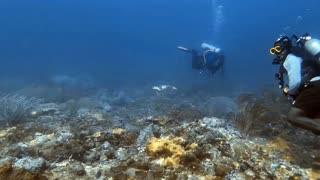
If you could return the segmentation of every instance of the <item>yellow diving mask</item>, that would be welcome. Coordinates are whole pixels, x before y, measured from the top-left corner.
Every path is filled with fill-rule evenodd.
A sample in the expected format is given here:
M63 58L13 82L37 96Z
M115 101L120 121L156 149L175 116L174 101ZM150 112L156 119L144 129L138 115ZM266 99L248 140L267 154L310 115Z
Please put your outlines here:
M271 48L270 50L270 54L272 55L281 53L282 50L280 46L278 45L276 46Z

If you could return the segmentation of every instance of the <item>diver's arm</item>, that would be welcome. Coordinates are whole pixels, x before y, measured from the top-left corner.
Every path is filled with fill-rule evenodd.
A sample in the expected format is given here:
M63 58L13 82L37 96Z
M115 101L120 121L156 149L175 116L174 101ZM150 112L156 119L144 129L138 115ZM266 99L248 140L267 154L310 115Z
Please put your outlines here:
M284 63L284 68L287 70L289 83L288 86L288 94L291 95L296 95L299 88L301 84L301 67L302 59L299 57L289 54Z
M195 51L193 49L189 49L181 46L176 47L180 50L181 50L185 52L193 53Z
M223 54L219 54L217 60L214 62L212 70L211 69L212 74L214 74L218 71L221 70L222 74L224 74L224 67L225 69L224 64L225 59Z
M192 69L203 70L204 68L204 64L205 66L204 62L203 57L199 55L197 55L197 52L193 52L192 55L193 53L192 58Z

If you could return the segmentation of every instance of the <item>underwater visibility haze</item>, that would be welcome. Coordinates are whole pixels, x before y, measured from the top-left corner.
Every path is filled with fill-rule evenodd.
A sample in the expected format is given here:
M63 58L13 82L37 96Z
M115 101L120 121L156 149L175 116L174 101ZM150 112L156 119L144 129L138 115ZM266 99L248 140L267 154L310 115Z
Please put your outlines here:
M0 128L0 179L4 177L17 178L13 173L8 176L6 169L12 168L25 174L24 178L61 179L247 179L316 179L320 168L319 137L310 132L293 126L286 121L286 114L291 104L277 87L278 83L273 76L279 69L273 65L269 50L280 35L288 35L309 33L314 37L320 38L320 25L318 9L320 1L310 0L259 1L255 0L141 0L137 1L123 0L79 0L75 1L57 0L1 0L0 5ZM202 43L210 44L221 49L224 54L224 71L213 74L192 69L192 55L181 51L176 47L180 46L201 51Z
M272 77L268 50L279 34L284 33L288 34L309 32L317 35L316 23L317 15L316 11L317 1L313 0L306 2L296 0L281 4L276 1L255 2L257 1L234 2L230 0L222 1L217 0L213 1L205 0L195 2L191 0L179 1L156 0L135 2L129 1L76 1L41 1L33 0L27 1L1 1L1 19L2 26L0 35L1 43L2 75L11 77L15 76L27 78L32 81L40 76L45 78L56 75L64 74L72 76L86 75L98 79L102 82L122 85L134 81L138 83L160 81L174 82L189 81L191 75L189 58L176 50L176 45L182 45L194 48L198 48L202 42L206 41L221 47L225 52L229 80L240 79L241 83L255 87L273 81L267 77ZM253 67L250 71L246 70L248 66Z

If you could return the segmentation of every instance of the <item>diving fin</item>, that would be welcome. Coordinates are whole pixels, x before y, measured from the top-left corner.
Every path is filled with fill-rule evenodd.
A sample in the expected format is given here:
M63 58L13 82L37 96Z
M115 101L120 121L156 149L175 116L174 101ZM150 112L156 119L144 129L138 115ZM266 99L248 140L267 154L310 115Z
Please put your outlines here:
M186 48L181 46L178 46L177 48L183 51L188 52L192 52L192 50Z

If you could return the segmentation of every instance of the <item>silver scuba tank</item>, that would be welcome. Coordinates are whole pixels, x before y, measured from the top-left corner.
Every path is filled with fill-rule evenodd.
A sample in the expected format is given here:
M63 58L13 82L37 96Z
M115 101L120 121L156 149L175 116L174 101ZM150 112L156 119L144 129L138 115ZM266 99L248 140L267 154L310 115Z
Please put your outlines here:
M318 59L319 61L320 57L320 40L318 39L314 39L316 38L308 40L304 43L304 45L305 49L311 54L314 56L316 56Z
M206 43L202 43L201 46L203 49L208 49L214 52L220 52L221 49L210 44Z
M311 38L311 37L307 32L306 34L297 39L296 43L302 45L303 48L309 53L313 56L314 56L317 61L317 62L320 66L320 40L315 38Z

